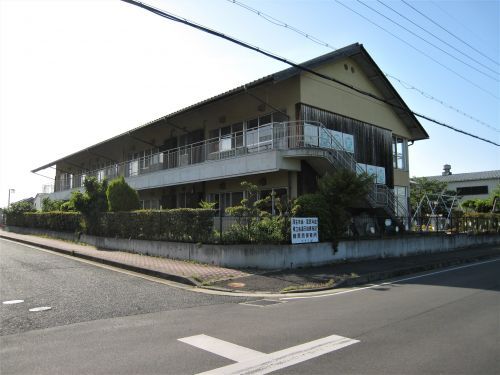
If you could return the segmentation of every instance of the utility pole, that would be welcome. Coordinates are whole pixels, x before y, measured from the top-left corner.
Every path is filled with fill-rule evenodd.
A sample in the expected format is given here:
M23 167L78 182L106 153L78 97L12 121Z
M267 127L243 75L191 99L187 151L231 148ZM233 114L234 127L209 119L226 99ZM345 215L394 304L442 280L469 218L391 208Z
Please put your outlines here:
M15 193L15 189L10 189L9 187L8 197L8 201L7 210L10 206L10 203L11 193L13 194Z

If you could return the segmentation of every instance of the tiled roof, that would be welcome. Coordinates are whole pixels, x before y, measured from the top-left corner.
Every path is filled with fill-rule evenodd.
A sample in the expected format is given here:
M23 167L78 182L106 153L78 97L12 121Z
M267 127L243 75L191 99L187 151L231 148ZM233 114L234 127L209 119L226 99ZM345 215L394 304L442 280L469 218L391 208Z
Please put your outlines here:
M479 180L500 179L500 170L493 170L489 171L485 171L466 173L453 174L444 176L440 175L436 176L427 176L428 179L430 179L448 183L451 182L472 181Z

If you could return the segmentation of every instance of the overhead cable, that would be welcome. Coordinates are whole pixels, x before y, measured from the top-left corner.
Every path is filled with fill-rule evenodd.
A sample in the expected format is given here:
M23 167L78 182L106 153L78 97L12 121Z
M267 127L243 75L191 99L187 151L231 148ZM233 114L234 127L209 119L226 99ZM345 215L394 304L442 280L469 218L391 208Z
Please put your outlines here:
M440 28L456 39L463 43L492 62L499 66L500 66L500 63L491 58L480 51L465 41L448 30L432 19L416 8L404 0L402 0L402 2L415 11Z
M281 20L280 20L273 16L251 7L237 0L227 0L228 2L241 7L261 17L271 23L278 26L283 27L304 37L315 43L328 48L334 51L338 49L330 44L320 39ZM386 76L399 82L405 89L414 90L427 99L435 101L445 107L449 108L475 122L497 132L500 132L500 130L489 124L457 108L411 84L393 75L386 72L383 72Z
M355 0L359 3L376 13L398 26L414 36L437 49L445 54L467 66L472 69L489 78L500 83L499 79L486 73L472 65L460 58L452 54L440 47L419 35L381 12L360 0Z
M337 48L328 43L323 41L318 38L295 27L272 16L249 6L239 1L235 0L226 0L229 2L239 6L249 11L258 15L274 25L282 27L290 30L298 34L299 34L315 43L331 49L336 50Z
M305 66L293 62L287 59L245 42L220 32L171 13L134 0L120 0L142 8L167 19L192 27L196 29L226 40L243 47L254 51L273 59L284 63L297 69L336 83L344 87L348 88L365 96L370 97L400 110L457 132L494 145L500 148L500 144L454 127L443 122L434 119L426 115L415 112L409 109L393 103L383 98L327 75L313 70Z
M414 90L418 92L423 96L427 98L437 102L446 107L484 126L496 132L500 132L500 130L497 128L477 118L472 116L467 113L440 99L436 98L429 94L423 91L409 83L387 73L384 73L387 77L395 80L401 84L405 89Z
M498 70L494 70L487 66L482 63L471 56L465 53L449 43L433 33L424 28L412 20L385 3L380 0L375 0L379 3L390 10L406 20L433 37L449 47L483 67L496 75L500 74Z
M441 62L402 38L381 26L367 17L338 0L333 0L347 9L356 14L370 23L379 28L413 49L422 54L447 70L453 73L478 89L497 99L500 99L500 97L494 93L491 92L474 82L464 76Z

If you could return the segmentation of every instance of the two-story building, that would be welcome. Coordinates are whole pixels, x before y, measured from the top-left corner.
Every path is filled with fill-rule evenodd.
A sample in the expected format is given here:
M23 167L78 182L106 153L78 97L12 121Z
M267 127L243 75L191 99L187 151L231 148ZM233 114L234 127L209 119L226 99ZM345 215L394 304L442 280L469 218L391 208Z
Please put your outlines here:
M374 186L368 198L369 206L382 208L393 216L405 216L407 199L409 193L408 142L429 138L427 133L362 45L354 44L303 63L305 67L332 77L384 99L398 108L358 93L333 82L295 68L290 68L264 77L155 120L122 134L36 168L33 173L55 165L56 171L54 192L49 196L53 199L69 199L72 190L81 188L85 176L95 175L99 180L123 175L128 183L138 191L144 208L197 207L200 200L215 201L221 209L239 203L243 196L240 183L246 180L259 186L261 198L274 192L276 196L292 198L314 190L317 177L334 168L345 168L374 175Z

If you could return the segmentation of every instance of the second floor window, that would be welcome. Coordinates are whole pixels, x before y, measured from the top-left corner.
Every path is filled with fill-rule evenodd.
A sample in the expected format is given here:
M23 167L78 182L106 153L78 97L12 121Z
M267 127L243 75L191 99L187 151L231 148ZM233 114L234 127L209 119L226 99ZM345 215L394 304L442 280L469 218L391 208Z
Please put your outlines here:
M408 168L408 156L407 158L408 152L407 143L406 139L394 136L393 139L392 151L393 155L393 165L394 169L407 170Z

